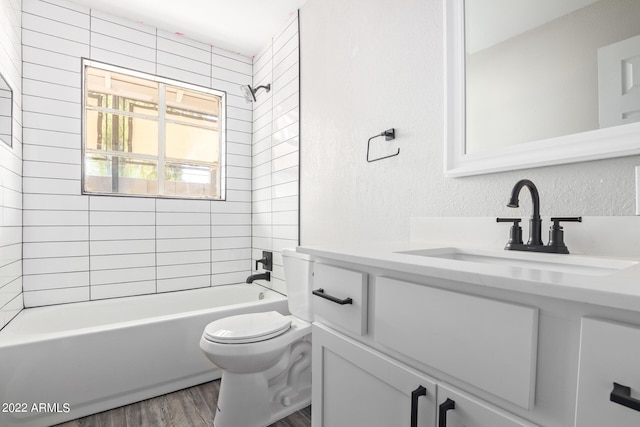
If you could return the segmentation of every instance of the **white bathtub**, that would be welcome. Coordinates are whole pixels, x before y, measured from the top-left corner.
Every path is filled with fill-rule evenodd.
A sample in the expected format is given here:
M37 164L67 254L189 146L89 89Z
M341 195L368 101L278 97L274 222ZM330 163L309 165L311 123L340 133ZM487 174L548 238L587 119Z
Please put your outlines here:
M199 349L199 340L205 325L214 320L234 314L274 310L287 314L286 297L255 284L238 284L170 293L25 309L0 332L0 426L46 426L77 418L219 378L221 374Z

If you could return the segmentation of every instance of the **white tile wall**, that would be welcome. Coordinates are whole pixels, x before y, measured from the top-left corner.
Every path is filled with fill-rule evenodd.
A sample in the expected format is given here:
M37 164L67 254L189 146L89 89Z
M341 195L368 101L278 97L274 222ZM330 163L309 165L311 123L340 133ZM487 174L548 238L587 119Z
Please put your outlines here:
M0 0L0 72L13 90L13 127L12 148L0 141L0 330L23 308L22 291L22 238L21 234L22 218L22 93L21 76L22 63L21 54L21 0Z
M4 9L16 10L18 23L22 16L22 49L24 53L24 172L24 303L26 307L167 291L243 282L251 270L251 215L252 107L241 97L238 85L252 83L253 63L251 59L160 30L79 6L64 0L23 0L21 16L19 0L0 0ZM81 61L83 57L221 90L227 91L227 201L203 201L81 195ZM0 293L0 306L13 313L22 287L19 265L17 261L0 269L14 271L11 282L0 284L12 297L8 303ZM20 175L20 141L16 142L14 168L1 164L9 172ZM13 50L20 55L19 26L13 30L19 39ZM19 178L18 189L10 189L19 200L21 190ZM0 247L20 244L19 237L15 243L0 242ZM20 87L20 76L16 73L15 84ZM20 70L19 55L14 69ZM18 210L22 204L18 199L15 203ZM2 23L0 31L9 28Z
M262 258L262 250L274 251L274 265L272 273L271 287L286 294L283 271L281 252L283 248L297 246L299 240L298 229L299 99L299 65L298 18L294 17L260 54L254 60L253 86L271 83L271 90L268 94L262 90L258 93L257 100L253 105L252 176L252 254L253 260Z

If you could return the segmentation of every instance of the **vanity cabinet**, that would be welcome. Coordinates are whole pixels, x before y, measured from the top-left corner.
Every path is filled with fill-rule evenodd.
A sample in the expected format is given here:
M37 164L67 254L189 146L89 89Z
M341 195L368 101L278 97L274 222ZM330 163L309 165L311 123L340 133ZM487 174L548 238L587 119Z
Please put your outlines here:
M347 337L316 322L313 326L313 361L312 376L313 397L312 426L317 427L348 427L352 426L383 427L395 426L410 427L434 427L436 420L436 385L432 379Z
M576 417L575 427L600 427L604 426L627 427L636 427L640 425L640 327L622 323L590 318L582 318L581 330Z

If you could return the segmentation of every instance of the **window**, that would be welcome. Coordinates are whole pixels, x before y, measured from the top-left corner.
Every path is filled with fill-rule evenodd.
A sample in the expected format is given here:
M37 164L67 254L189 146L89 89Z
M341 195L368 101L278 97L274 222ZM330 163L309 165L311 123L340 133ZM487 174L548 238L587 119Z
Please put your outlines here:
M85 60L83 64L84 74L83 188L86 193L213 199L224 199L225 93Z

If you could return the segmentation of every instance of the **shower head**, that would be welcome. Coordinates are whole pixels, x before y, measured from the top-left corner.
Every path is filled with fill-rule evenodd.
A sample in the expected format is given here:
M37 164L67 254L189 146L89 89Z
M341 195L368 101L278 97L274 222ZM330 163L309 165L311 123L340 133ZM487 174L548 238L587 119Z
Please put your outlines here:
M262 85L255 88L253 88L249 85L244 85L240 86L241 91L245 99L248 103L254 102L257 100L256 99L255 95L258 90L259 89L263 88L268 92L269 92L271 88L271 84L266 84L268 85Z

